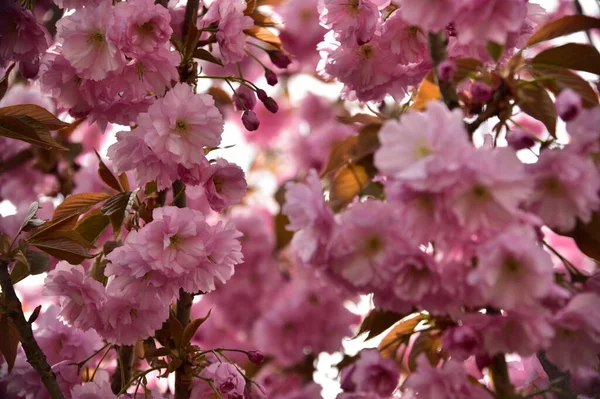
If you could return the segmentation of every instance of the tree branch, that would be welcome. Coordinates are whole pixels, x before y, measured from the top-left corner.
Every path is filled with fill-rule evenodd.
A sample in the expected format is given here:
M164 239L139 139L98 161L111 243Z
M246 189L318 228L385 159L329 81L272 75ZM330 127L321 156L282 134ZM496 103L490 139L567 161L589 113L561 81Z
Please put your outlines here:
M561 370L547 359L545 351L539 351L536 356L540 362L550 381L557 381L554 385L557 389L555 393L559 399L576 399L577 395L573 391L571 387L571 377L569 372L565 372Z
M498 398L506 399L517 398L514 387L511 382L508 371L508 367L505 359L505 355L503 353L495 355L492 359L492 364L489 366L490 376L492 380L497 399Z
M131 379L133 363L134 363L134 346L122 346L117 349L119 355L118 360L117 367L111 379L111 388L112 392L116 395L125 387L124 385Z
M0 261L0 285L5 298L8 315L13 321L19 332L21 343L26 355L27 360L40 377L49 394L51 399L65 399L57 383L55 375L48 363L45 355L35 340L31 326L25 318L22 309L22 305L13 287L8 270L8 262L4 261Z
M11 157L7 159L0 164L0 174L2 174L18 167L33 159L34 155L32 148L28 148L17 153Z
M439 79L437 67L447 58L447 54L446 47L447 39L443 31L437 33L429 32L429 45L430 55L433 62L435 76L439 87L442 98L450 110L459 107L458 97L452 80L441 80Z
M191 310L193 299L193 295L186 292L182 289L179 290L179 298L176 305L176 315L178 320L184 328L189 324L191 315ZM185 375L185 371L186 361L175 371L175 399L187 399L190 397L191 379ZM175 199L174 205L180 208L186 207L186 197L185 193L179 194L185 189L185 185L180 181L173 182L173 195Z

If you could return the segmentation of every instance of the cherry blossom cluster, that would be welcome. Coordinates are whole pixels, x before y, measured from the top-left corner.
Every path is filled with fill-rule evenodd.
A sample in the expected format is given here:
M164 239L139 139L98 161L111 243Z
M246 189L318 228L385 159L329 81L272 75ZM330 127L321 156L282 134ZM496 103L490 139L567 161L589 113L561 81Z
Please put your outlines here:
M318 69L324 78L336 80L344 84L344 94L349 99L363 101L380 101L388 94L399 100L403 98L409 88L417 86L432 68L428 45L428 33L443 31L449 41L448 52L450 59L473 58L493 62L486 51L486 43L493 42L505 47L505 54L510 54L513 49L522 45L525 38L532 33L544 15L544 9L538 5L519 0L463 1L430 0L426 1L402 0L390 7L390 1L370 0L353 0L341 3L335 0L323 1L320 16L321 25L329 30L319 47L321 58Z

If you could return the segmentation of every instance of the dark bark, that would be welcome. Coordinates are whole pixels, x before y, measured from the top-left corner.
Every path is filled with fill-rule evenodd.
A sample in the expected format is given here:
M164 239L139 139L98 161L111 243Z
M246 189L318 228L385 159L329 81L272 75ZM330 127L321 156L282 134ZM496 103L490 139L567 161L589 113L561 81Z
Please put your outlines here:
M19 332L21 344L25 352L27 360L40 377L49 394L51 399L65 399L57 383L55 375L47 361L46 357L35 339L30 323L26 320L22 310L22 305L13 287L8 269L8 262L0 261L0 285L5 298L5 304L7 309L8 315L13 321Z

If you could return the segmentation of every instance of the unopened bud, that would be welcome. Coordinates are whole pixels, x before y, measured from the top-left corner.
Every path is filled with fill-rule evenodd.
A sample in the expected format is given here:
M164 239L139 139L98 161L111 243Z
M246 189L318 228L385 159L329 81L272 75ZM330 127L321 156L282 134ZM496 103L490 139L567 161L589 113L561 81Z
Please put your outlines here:
M274 51L268 51L267 53L272 63L279 68L284 69L288 67L291 63L292 62L290 58L281 51L276 50Z
M262 352L255 350L247 352L247 355L250 361L255 364L259 365L260 364L264 361L264 356Z
M272 86L276 85L278 83L278 79L276 74L271 70L267 68L265 68L265 77L267 81L268 84Z
M263 102L264 106L271 112L273 113L277 113L279 108L278 105L275 100L271 97L267 97Z
M260 125L260 122L257 116L254 112L250 110L247 110L243 112L242 117L242 122L245 128L249 131L253 131L257 130Z
M437 72L438 76L441 81L447 81L451 80L456 72L457 68L457 67L454 61L448 60L446 60L439 64L437 68Z
M266 92L265 91L261 89L257 89L256 92L257 96L259 100L264 102L267 98L268 97Z
M527 133L522 130L517 128L510 131L506 138L509 146L516 150L520 150L530 148L535 145L535 141L531 135Z
M491 96L492 96L493 90L490 86L482 82L477 81L472 84L471 89L471 94L474 101L480 103L485 103L490 100Z
M238 111L251 110L255 107L256 101L256 97L253 90L244 85L241 85L232 96L232 101L236 110Z
M563 121L568 122L573 120L580 114L582 107L582 101L580 96L574 91L570 89L565 89L557 96L556 101L556 106L557 112L560 117Z

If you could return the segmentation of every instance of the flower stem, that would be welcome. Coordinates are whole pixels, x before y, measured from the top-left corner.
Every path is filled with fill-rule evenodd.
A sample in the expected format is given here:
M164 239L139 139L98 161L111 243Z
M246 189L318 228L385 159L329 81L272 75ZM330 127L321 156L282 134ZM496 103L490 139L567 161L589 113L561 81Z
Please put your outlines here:
M111 384L111 388L113 393L117 394L124 388L126 388L126 382L131 378L132 370L134 359L134 346L122 346L117 348L118 356L119 357L117 367L112 377Z
M51 399L64 399L64 396L59 387L55 375L47 361L46 357L35 339L30 323L26 320L22 310L22 305L13 287L8 270L8 262L4 261L0 261L0 284L4 298L8 315L13 321L19 333L21 343L26 355L27 360L40 377Z
M436 69L447 57L446 43L447 39L443 31L435 33L431 32L429 34L429 46L431 58L433 62L434 70L437 82L443 99L449 109L451 110L459 107L458 97L452 80L440 80Z

